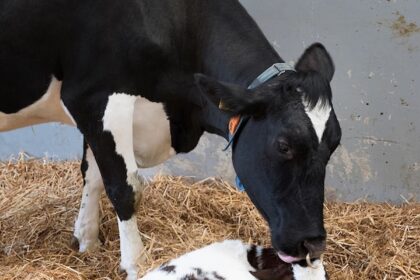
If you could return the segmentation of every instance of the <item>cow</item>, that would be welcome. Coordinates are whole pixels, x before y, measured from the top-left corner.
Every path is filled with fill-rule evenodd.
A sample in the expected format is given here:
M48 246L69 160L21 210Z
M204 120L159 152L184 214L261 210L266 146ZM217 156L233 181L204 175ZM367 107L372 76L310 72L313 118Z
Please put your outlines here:
M75 243L82 252L98 247L99 199L101 192L105 190L117 214L120 239L121 268L126 271L128 280L136 278L143 246L136 220L136 209L145 185L141 175L141 169L159 164L176 154L191 152L205 131L226 138L232 146L232 160L234 168L252 201L269 225L272 243L282 261L292 263L307 258L318 258L325 249L326 233L323 222L324 184L326 165L341 139L341 130L333 108L330 84L334 73L333 61L323 45L315 43L306 49L293 68L286 65L238 0L87 0L83 1L69 0L0 0L0 132L41 123L58 122L76 126L84 136L84 152L81 167L84 183L81 205L74 229Z
M181 279L190 280L295 280L325 280L329 278L323 266L322 260L315 260L311 265L295 263L295 264L284 263L277 255L276 251L272 248L266 248L259 246L246 244L239 240L226 240L222 242L217 242L183 255L162 265L158 268L149 272L138 280L177 280Z

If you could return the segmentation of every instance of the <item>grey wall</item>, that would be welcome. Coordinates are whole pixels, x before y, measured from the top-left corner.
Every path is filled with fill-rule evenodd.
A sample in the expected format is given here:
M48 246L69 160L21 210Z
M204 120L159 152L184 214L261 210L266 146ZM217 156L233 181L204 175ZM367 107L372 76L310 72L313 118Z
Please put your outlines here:
M315 0L309 1L241 0L245 6L254 17L285 61L296 60L308 45L316 41L324 43L336 62L336 73L332 84L335 108L343 129L342 146L337 150L328 167L327 188L328 196L346 200L362 198L400 202L413 197L420 198L420 99L420 29L416 24L420 24L420 2L416 0L364 1ZM23 150L37 157L49 156L58 159L72 159L80 157L81 137L74 129L55 124L41 126L0 134L0 158L4 159ZM202 139L198 148L188 156L177 156L164 165L143 173L150 174L158 170L168 173L200 177L216 176L232 180L234 176L229 159L229 153L221 152L224 142L215 136L207 136Z

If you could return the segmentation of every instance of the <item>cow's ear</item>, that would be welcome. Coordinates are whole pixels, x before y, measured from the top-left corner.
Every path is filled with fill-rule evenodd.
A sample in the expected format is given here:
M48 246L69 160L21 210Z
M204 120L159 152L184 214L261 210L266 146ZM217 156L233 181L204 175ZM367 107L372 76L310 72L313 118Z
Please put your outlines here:
M255 92L250 90L248 90L236 85L220 82L212 78L202 74L194 74L195 81L201 92L205 95L222 110L235 114L252 115L261 115L267 106L266 98Z
M333 77L335 69L334 64L331 57L323 45L319 43L315 43L306 49L304 53L298 61L295 67L297 71L306 72L314 71L320 74L329 81L331 81Z

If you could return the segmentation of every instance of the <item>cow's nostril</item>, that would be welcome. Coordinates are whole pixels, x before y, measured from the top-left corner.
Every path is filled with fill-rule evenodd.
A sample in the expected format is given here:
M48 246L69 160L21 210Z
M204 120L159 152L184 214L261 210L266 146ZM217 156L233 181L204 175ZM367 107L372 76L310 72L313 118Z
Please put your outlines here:
M307 250L310 255L311 258L320 258L320 257L325 250L326 248L326 242L324 237L319 237L321 238L316 238L306 239L303 243L303 247Z

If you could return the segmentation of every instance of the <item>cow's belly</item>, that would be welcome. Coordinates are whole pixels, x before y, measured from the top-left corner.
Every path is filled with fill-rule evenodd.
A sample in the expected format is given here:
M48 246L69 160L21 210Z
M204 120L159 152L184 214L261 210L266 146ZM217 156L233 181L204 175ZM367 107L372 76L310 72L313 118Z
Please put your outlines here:
M151 102L144 98L138 97L135 104L133 123L133 142L135 155L138 166L143 168L155 166L162 163L175 154L175 152L171 145L171 137L169 121L162 104Z
M10 114L6 114L0 111L0 131L6 131L42 123L53 122L59 122L71 125L74 125L74 121L67 111L61 100L61 82L53 77L51 82L46 92L39 100L27 107L22 109L15 113Z
M137 163L139 167L149 167L157 165L163 162L175 154L175 152L171 145L170 125L162 104L151 102L144 98L138 97L135 104L135 108L133 120L133 146ZM0 131L7 131L32 125L51 122L59 122L74 126L75 124L74 120L68 112L61 100L61 82L53 78L46 92L40 99L29 106L11 114L6 114L0 111Z

